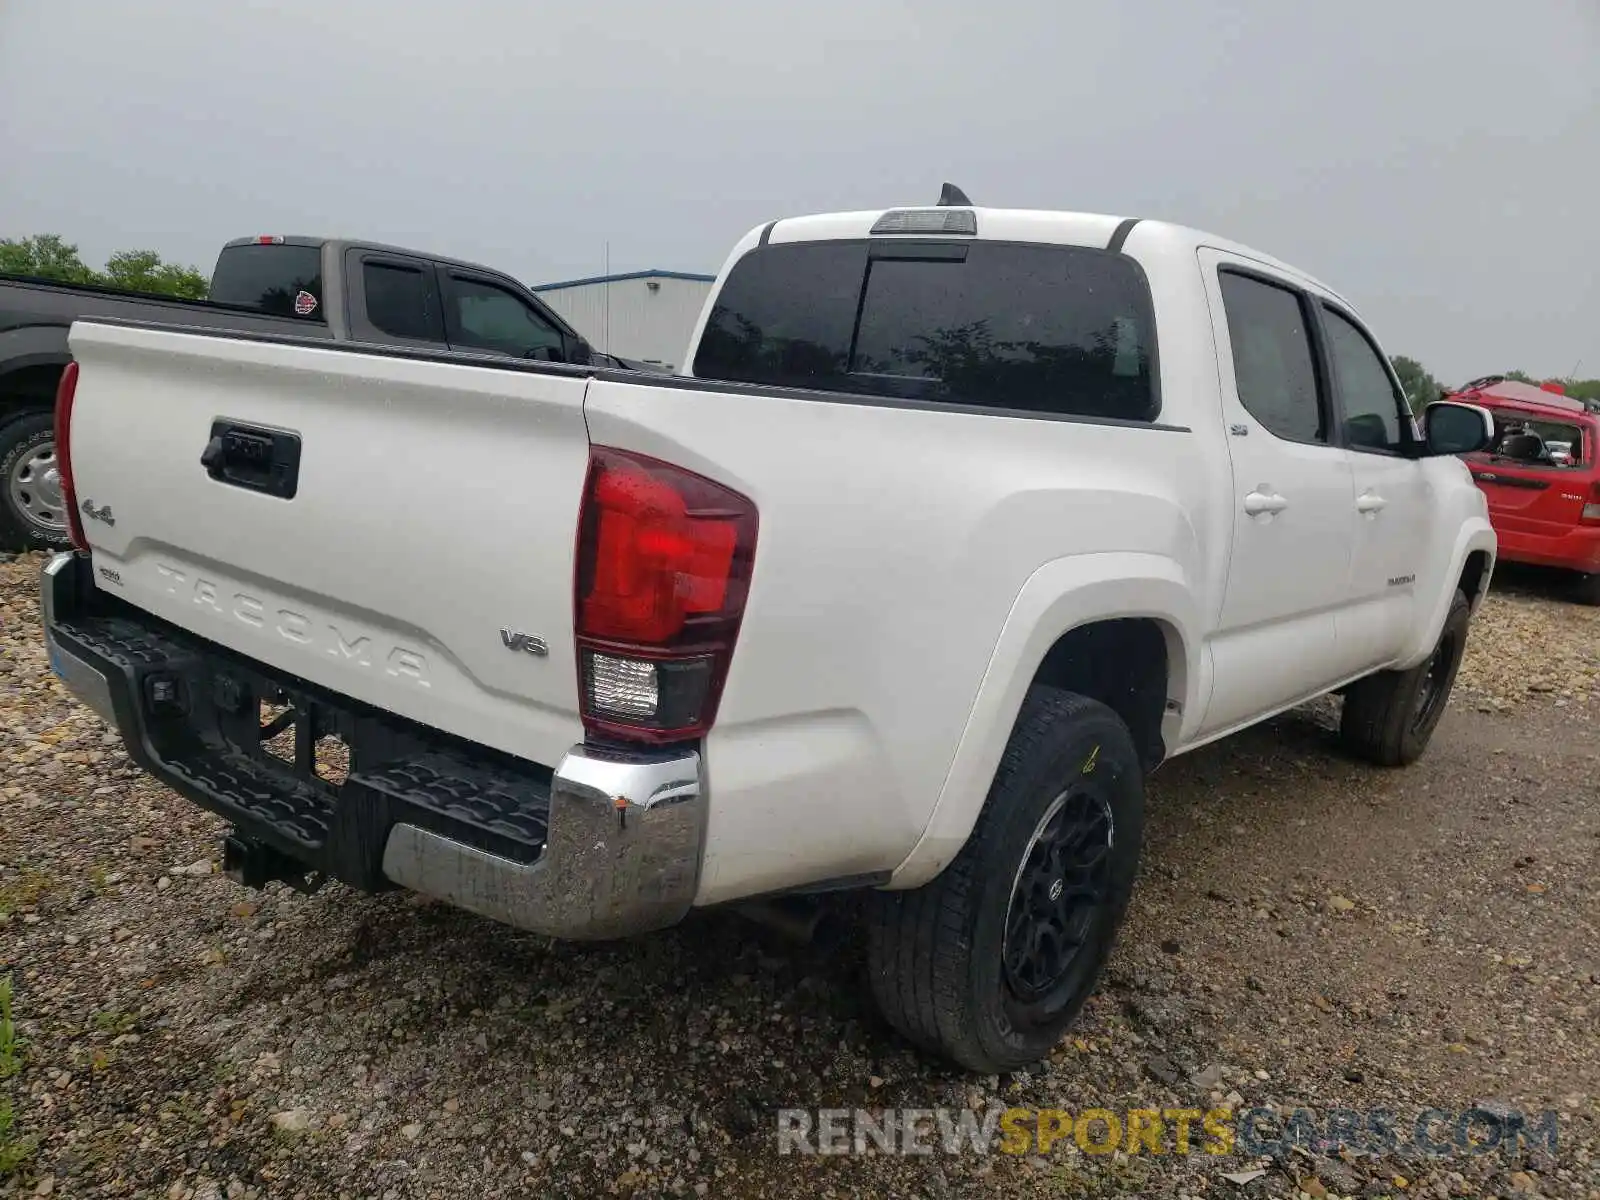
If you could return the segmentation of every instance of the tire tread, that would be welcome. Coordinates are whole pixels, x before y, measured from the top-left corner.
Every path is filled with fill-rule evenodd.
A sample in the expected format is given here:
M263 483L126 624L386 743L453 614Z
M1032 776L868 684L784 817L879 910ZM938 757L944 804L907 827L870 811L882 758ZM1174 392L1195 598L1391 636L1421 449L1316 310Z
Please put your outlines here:
M41 536L11 511L7 490L6 471L0 471L0 552L22 552L39 549L62 549L68 544L65 538L49 538ZM53 421L53 416L48 411L35 408L25 408L0 417L0 461L4 460L10 448L18 442L26 440L36 434L26 432L18 436L16 426L33 423L43 416Z
M1414 695L1414 679L1427 668L1424 664L1408 671L1383 671L1357 681L1346 690L1340 722L1340 740L1350 753L1373 764L1386 767L1405 766L1419 757L1427 742L1419 746L1408 736ZM1447 625L1460 613L1471 611L1465 593L1456 591L1446 618Z
M1093 711L1108 711L1096 701L1057 689L1035 685L1027 697L975 827L958 855L935 880L919 888L876 894L868 909L868 960L872 992L881 1012L893 1027L920 1048L944 1055L973 1070L998 1069L975 1034L975 1022L966 999L965 976L969 959L961 942L970 924L982 880L979 873L1015 782L1045 751L1045 745L1063 725Z

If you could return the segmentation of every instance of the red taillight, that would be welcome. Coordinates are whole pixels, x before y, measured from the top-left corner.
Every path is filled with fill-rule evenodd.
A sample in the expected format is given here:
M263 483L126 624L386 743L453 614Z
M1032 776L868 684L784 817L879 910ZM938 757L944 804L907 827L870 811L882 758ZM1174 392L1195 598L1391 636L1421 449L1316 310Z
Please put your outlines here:
M577 551L575 610L581 703L586 729L596 734L658 743L700 736L711 726L736 639L750 580L757 529L757 512L750 499L694 473L654 459L609 448L594 447L585 488Z
M72 469L70 444L71 424L79 367L76 362L69 362L63 370L58 384L54 413L54 436L56 460L62 498L71 544L80 551L89 549L79 514Z
M1600 480L1591 485L1591 496L1589 501L1585 503L1581 513L1581 521L1600 523Z

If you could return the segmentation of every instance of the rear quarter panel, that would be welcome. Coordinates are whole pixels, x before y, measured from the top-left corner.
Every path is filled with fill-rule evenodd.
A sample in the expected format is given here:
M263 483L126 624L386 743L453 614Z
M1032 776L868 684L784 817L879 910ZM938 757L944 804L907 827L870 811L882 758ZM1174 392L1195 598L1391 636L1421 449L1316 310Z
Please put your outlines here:
M756 502L760 521L751 593L715 728L706 742L712 812L698 904L816 881L822 863L829 878L890 870L898 866L928 828L1004 629L1032 577L1054 568L1050 586L1068 590L1098 575L1090 563L1146 561L1183 591L1206 574L1205 483L1191 468L1197 440L1187 431L1035 419L627 383L603 378L591 385L586 406L591 440L671 460L741 491ZM1002 747L1020 699L1008 680L989 706L976 768L963 777L952 826L970 825L988 785L981 763ZM1062 627L1022 638L1013 667L1027 678ZM1028 618L1072 621L1094 608L1059 604L1053 596Z

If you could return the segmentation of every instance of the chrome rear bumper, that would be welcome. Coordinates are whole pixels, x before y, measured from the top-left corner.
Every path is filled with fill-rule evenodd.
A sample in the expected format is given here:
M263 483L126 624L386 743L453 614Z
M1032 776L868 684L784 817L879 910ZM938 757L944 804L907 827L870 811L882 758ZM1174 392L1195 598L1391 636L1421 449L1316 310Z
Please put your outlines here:
M55 634L58 607L67 599L67 593L82 583L74 571L75 557L71 552L54 555L44 568L41 589L41 619L44 629L47 652L52 670L75 695L115 731L117 726L110 683L106 675L82 657L61 645Z
M704 826L704 799L697 752L666 759L631 759L580 746L567 753L552 779L546 848L538 861L522 865L404 823L393 827L383 854L383 874L398 884L505 923L560 938L587 939L617 938L676 924L688 912L697 887Z

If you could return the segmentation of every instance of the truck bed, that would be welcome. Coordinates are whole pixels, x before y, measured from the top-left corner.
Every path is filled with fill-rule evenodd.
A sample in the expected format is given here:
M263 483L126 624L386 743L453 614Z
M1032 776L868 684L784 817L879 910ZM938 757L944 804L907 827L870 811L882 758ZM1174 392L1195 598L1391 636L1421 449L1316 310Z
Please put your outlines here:
M319 339L331 337L326 325L272 316L248 308L89 284L73 284L18 275L0 274L0 338L38 324L60 325L77 319L109 319L138 321L168 325L292 333L304 338Z

